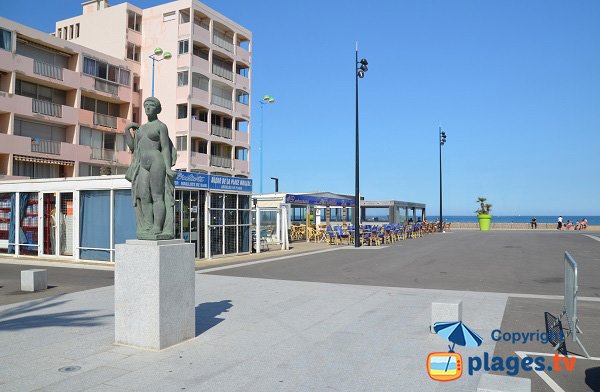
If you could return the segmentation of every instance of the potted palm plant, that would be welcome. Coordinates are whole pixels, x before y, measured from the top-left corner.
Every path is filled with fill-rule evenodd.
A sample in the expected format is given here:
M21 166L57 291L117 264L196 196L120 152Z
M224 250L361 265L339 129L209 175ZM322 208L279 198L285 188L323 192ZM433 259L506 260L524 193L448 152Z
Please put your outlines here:
M486 204L487 199L483 197L479 197L477 201L480 204L480 208L475 211L477 215L479 222L479 226L481 231L489 231L491 223L491 217L490 212L492 205L490 204Z

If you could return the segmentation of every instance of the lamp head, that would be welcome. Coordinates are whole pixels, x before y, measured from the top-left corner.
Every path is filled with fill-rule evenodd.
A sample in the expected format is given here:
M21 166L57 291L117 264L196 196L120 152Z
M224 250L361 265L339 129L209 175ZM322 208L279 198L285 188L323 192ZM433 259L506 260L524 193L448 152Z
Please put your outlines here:
M358 69L357 76L360 78L364 78L364 72L361 68L359 71Z
M154 54L158 56L161 56L159 55L163 54L163 50L159 47L158 47L154 49Z
M360 64L361 64L365 66L369 65L368 64L368 61L364 58L360 60Z
M170 52L166 52L163 54L163 58L165 59L169 59L173 56L172 55Z

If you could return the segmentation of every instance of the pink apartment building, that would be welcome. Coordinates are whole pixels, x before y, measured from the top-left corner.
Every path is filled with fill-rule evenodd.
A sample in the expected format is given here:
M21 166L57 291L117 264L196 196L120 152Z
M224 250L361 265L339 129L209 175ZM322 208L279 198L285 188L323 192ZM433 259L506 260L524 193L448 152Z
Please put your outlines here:
M142 105L144 99L151 96L153 62L149 57L160 47L163 51L154 64L154 91L164 107L159 117L167 125L178 150L176 169L249 178L251 47L251 35L249 31L195 0L181 0L142 10L127 2L110 7L107 0L91 0L83 3L83 15L57 22L54 34L50 35L0 17L0 178L43 178L99 175L102 167L110 166L112 174L123 174L131 158L125 147L123 132L127 121L145 122Z

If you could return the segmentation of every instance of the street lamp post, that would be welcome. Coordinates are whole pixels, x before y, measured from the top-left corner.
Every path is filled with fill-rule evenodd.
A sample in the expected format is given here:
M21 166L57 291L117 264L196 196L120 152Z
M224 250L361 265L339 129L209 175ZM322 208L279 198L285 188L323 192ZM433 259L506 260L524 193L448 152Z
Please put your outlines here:
M365 73L368 69L368 61L365 59L358 60L358 44L356 45L355 70L355 149L355 202L354 225L354 247L360 247L360 214L359 177L359 96L358 89L359 85L358 80L364 77Z
M445 134L440 125L439 130L439 170L440 176L439 174L440 182L440 232L443 232L443 228L444 226L443 222L442 203L442 146L445 144L446 140L446 134Z
M152 79L151 96L154 97L154 84L155 66L155 62L158 62L166 59L167 60L171 58L172 56L170 52L164 52L164 54L161 48L158 47L154 49L154 54L150 55L149 57L152 61Z
M279 189L278 183L279 181L278 177L270 177L271 179L275 181L275 191L276 193L280 190Z
M264 192L263 191L263 139L264 117L264 113L263 109L265 104L271 104L275 102L274 98L266 94L259 102L261 105L261 120L260 143L259 147L260 163L259 173L260 177L260 193Z

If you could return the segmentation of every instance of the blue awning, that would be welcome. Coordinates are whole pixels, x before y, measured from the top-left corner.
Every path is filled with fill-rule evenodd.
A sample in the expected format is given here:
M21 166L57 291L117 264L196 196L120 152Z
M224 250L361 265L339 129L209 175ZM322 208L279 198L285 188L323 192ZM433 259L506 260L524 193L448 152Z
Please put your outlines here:
M330 206L355 207L355 199L350 199L325 197L312 195L308 195L286 194L286 203L292 204L303 205L313 205Z

